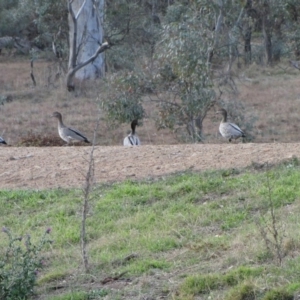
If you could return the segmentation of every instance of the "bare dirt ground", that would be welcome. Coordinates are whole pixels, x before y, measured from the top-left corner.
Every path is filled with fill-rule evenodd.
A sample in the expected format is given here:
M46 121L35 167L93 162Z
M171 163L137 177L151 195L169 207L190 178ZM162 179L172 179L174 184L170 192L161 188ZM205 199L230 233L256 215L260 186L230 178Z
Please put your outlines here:
M191 170L197 171L215 169L239 168L249 166L254 162L260 164L267 163L276 163L294 156L300 157L300 143L280 143L258 144L253 143L245 144L239 144L192 144L152 146L150 145L138 147L109 146L105 147L96 146L94 151L95 167L95 183L117 182L126 179L142 179L165 175L180 171ZM0 179L0 189L37 189L82 187L88 167L91 147L7 147L0 147L0 162L1 166Z

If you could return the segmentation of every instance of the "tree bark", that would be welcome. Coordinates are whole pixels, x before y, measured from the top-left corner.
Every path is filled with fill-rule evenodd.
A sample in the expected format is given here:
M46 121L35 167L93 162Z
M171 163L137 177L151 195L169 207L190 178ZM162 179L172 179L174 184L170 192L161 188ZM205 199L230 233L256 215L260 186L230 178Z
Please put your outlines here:
M219 10L219 14L216 22L214 32L215 30L214 41L213 45L208 51L208 56L207 61L209 69L211 65L215 49L218 47L219 41L220 36L223 22L224 16L224 4L223 0L222 0L218 2Z
M69 20L69 32L70 50L67 81L68 89L72 89L74 86L73 79L76 79L80 81L99 78L105 75L104 51L109 47L102 47L102 51L98 51L103 45L103 24L104 4L104 0L68 0Z
M93 55L88 59L80 64L76 65L75 66L70 68L67 75L67 86L69 91L71 91L75 89L73 80L76 73L76 72L95 60L98 56L99 54L104 52L104 51L110 47L108 43L106 42L105 42L101 45L100 45Z
M271 17L270 6L269 1L265 1L263 4L262 11L262 28L264 39L265 48L267 63L269 65L271 65L273 61L273 57L272 40L272 26Z
M251 40L252 36L252 30L251 21L252 15L251 17L252 5L252 0L247 0L245 7L245 13L247 18L245 22L244 31L244 60L246 65L251 64L252 58Z
M275 41L273 44L273 61L275 62L279 62L281 58L283 41L283 36L281 28L283 23L284 23L284 18L281 14L281 16L277 17L274 23L274 31Z

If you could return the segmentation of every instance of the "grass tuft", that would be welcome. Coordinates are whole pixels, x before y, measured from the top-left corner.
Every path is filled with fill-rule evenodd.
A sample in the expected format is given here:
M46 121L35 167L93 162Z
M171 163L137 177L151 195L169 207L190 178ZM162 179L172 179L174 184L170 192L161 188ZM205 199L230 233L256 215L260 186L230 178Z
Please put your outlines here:
M68 271L64 271L58 270L57 271L49 272L41 277L38 281L37 284L41 286L45 284L46 283L54 282L56 281L63 280L69 276L70 276L70 273Z
M223 275L219 274L212 274L202 275L188 276L184 281L180 288L180 293L183 295L194 295L199 294L208 293L213 290L220 289L227 287L236 286L241 283L251 278L258 277L262 274L262 268L251 268L242 266L234 270L232 270L227 273ZM239 293L245 294L245 289L248 293L248 288L242 286L233 290L235 293ZM245 299L243 298L238 298L236 295L236 298L227 298L230 299Z
M235 287L229 291L224 300L254 300L258 299L257 296L258 293L255 287L252 283L243 283Z
M293 300L295 299L293 294L289 292L282 288L278 289L275 289L267 292L262 299L263 300Z

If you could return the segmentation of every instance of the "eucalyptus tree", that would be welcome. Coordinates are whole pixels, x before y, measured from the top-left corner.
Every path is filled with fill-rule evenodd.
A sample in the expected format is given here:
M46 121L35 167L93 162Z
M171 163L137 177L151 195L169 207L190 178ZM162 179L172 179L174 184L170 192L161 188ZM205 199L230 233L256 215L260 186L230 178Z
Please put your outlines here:
M120 62L119 65L120 70L129 65L134 65L133 61L142 56L147 47L150 51L150 55L153 54L155 39L155 24L160 22L159 18L156 14L156 0L151 3L132 0L108 1L104 4L104 0L68 0L70 40L69 71L67 77L67 85L69 90L74 89L74 79L81 80L92 79L104 77L106 65L112 71L110 58L115 54L114 59ZM131 49L126 54L112 49L113 54L109 56L105 66L104 51L113 46L113 48Z
M0 36L9 36L27 39L32 45L44 50L51 49L54 34L59 41L66 40L68 35L67 12L67 7L65 2L60 0L54 0L50 1L44 0L34 0L36 1L28 0L0 0ZM60 36L56 35L60 31Z
M211 62L210 57L211 51L216 45L216 39L213 28L215 16L212 5L207 5L208 1L199 1L195 4L186 5L180 4L170 6L166 15L166 22L162 29L161 38L156 47L156 64L158 67L158 72L154 77L154 82L157 89L166 93L162 98L158 98L157 103L160 112L158 121L159 127L166 127L172 129L179 129L183 127L193 141L198 141L202 140L202 123L208 111L214 103L215 99L215 95L209 65Z
M18 28L17 26L17 22L16 13L18 6L18 0L10 1L4 0L0 0L0 37L7 36L11 36L15 34L20 29L20 25Z
M295 58L299 59L300 57L300 2L297 0L291 0L286 3L285 8L287 12L288 16L288 20L289 20L286 32L285 33L286 38L290 41L291 49Z
M69 24L69 59L67 79L67 87L69 91L74 90L75 86L75 80L81 81L89 79L103 78L105 71L104 51L109 48L109 44L107 42L103 42L104 38L103 26L104 14L104 0L95 1L97 0L68 0Z
M279 55L286 54L289 58L292 56L298 60L300 56L300 2L297 0L280 0L275 2L274 3L275 7L272 11L274 15L275 23L274 29L275 49L275 60L279 49Z
M161 17L165 13L166 7L165 1L159 1L155 0L151 1L121 0L118 1L108 0L106 4L105 17L105 31L107 39L112 46L106 56L107 75L101 88L101 92L105 92L107 96L101 97L104 110L109 121L115 125L121 123L128 123L135 119L141 120L145 115L145 111L143 106L144 94L151 91L151 79L149 78L153 65L156 44L159 39L161 32Z
M274 62L279 61L283 54L288 54L290 50L293 50L296 55L300 48L300 32L299 15L300 3L296 0L253 0L252 3L253 18L256 23L256 31L261 32L262 33L266 64L272 65Z

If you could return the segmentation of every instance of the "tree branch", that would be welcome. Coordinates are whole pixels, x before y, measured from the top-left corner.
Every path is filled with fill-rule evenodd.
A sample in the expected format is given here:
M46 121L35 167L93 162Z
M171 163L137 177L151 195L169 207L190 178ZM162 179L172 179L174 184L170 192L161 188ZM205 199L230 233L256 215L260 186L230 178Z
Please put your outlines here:
M72 4L73 0L70 0L68 3L68 10L71 15L72 20L74 28L72 43L71 51L70 56L71 54L71 62L72 70L76 65L76 61L77 57L76 53L77 43L77 20L71 4Z
M91 57L82 63L77 65L78 66L72 66L67 75L67 86L69 90L73 90L74 89L72 83L73 76L74 76L77 71L85 66L96 59L99 54L110 48L110 46L108 42L103 42L105 43L102 43Z
M99 47L96 51L89 59L82 63L78 65L73 69L70 71L76 73L77 71L85 66L96 59L98 55L108 49L111 46L107 43L109 42L104 42L103 44L99 46Z
M31 63L31 70L30 75L33 82L34 86L36 86L36 83L33 71L33 64L34 60L32 58Z
M299 70L300 70L299 63L298 61L294 61L290 60L291 65L295 68Z
M77 20L83 9L83 8L85 5L87 1L88 0L84 0L83 4L81 6L76 15L76 20Z

